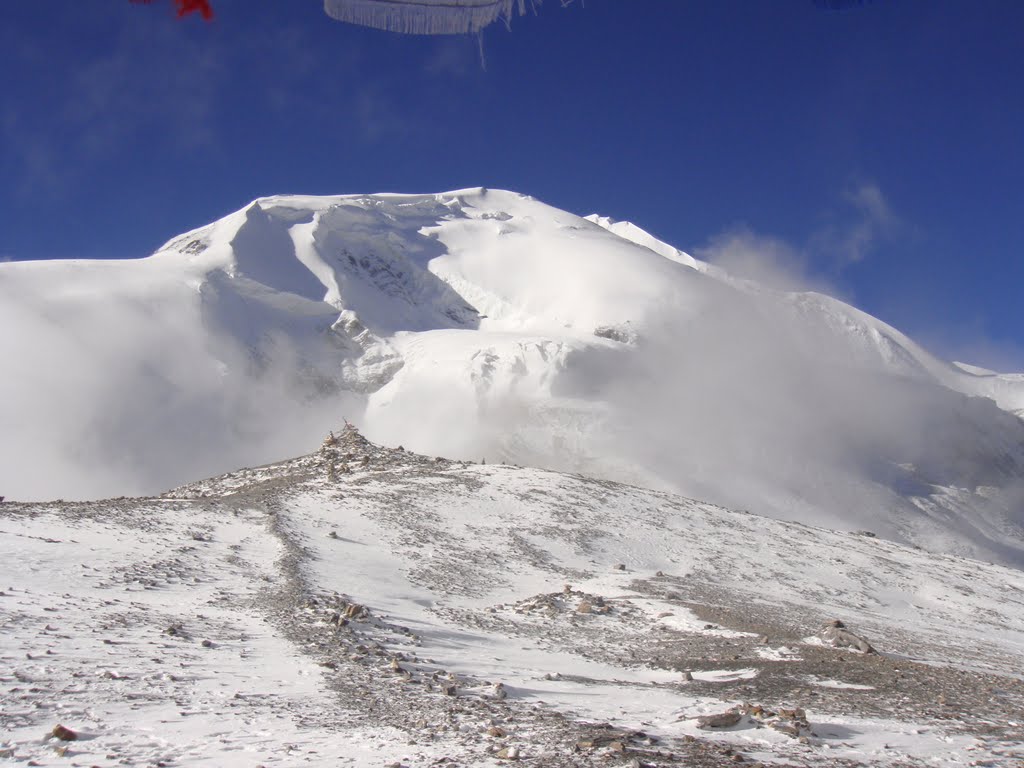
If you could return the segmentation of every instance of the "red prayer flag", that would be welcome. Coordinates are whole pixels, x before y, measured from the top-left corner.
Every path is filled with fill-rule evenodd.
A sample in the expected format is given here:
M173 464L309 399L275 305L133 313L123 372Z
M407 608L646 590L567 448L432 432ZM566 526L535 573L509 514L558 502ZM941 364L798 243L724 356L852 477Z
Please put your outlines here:
M194 12L198 12L205 20L212 20L214 16L213 10L209 0L174 0L177 7L177 14L179 18L186 16ZM131 0L131 2L138 3L149 3L153 0Z

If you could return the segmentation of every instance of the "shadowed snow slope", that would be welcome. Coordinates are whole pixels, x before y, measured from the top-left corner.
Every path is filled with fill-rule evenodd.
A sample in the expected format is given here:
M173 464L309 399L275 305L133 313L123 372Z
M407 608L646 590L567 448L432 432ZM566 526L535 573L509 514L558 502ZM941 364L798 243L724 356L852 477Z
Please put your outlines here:
M0 492L15 498L91 497L156 491L203 475L305 452L327 424L344 415L359 422L370 437L424 452L550 467L675 491L768 515L846 529L869 529L885 537L930 548L1020 564L1024 559L1024 421L1024 379L941 362L892 327L825 295L769 290L694 259L628 223L578 217L516 193L478 189L439 194L263 198L219 221L176 238L148 258L133 261L0 263L0 352L8 370L0 380Z

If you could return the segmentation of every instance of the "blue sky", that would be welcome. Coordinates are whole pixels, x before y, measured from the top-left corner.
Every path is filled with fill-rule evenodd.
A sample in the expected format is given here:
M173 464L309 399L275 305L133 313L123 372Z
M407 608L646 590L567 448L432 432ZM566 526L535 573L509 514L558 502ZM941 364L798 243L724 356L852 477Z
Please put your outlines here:
M479 185L524 191L561 208L630 220L680 248L829 290L919 338L940 353L1000 367L1024 369L1024 321L1017 300L1024 278L1024 6L1017 0L881 0L849 13L822 12L809 0L587 0L564 9L548 0L538 14L486 30L482 68L476 38L411 38L340 24L325 17L319 0L215 0L216 22L174 21L170 0L139 6L120 0L0 3L0 66L5 74L0 100L0 259L117 258L145 255L171 236L227 213L262 195L284 193L428 192Z

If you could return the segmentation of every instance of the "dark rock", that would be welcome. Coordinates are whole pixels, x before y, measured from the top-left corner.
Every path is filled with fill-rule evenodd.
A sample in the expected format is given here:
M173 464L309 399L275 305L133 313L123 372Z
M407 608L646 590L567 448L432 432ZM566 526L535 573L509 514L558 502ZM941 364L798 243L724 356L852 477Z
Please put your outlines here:
M740 722L741 716L739 712L735 709L731 709L721 713L699 717L697 720L698 727L702 729L719 729L732 727Z
M850 647L865 653L875 653L875 649L863 638L848 630L843 622L837 619L829 622L820 634L821 639L834 647Z
M78 739L78 736L75 732L59 723L52 729L51 736L52 736L63 741L74 741Z

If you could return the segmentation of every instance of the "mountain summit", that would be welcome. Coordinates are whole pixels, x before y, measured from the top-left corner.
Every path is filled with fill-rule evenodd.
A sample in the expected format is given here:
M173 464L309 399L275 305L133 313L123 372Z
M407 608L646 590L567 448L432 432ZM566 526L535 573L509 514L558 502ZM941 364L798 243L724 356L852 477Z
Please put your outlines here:
M369 438L425 453L547 467L671 491L779 518L877 534L930 549L1024 564L1024 378L945 363L887 324L828 296L763 287L699 261L634 226L597 216L582 218L513 192L473 189L433 195L278 196L259 199L237 212L173 239L151 256L140 260L0 263L0 352L10 365L0 384L0 492L16 498L90 497L153 492L204 476L307 452L342 415L360 422Z

